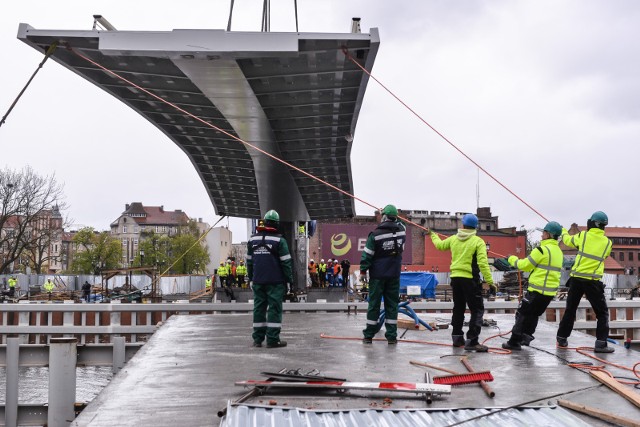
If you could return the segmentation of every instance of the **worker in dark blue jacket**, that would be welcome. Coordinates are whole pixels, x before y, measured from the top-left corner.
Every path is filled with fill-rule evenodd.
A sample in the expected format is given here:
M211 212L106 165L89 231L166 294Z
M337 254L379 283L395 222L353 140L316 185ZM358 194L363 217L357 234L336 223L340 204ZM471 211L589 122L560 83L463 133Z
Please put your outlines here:
M280 334L282 323L282 304L289 284L293 283L292 272L292 260L286 240L278 233L279 215L275 210L269 210L256 229L256 233L248 240L247 261L247 272L254 295L253 326L253 347L261 347L265 337L267 348L285 347L288 343L280 340Z

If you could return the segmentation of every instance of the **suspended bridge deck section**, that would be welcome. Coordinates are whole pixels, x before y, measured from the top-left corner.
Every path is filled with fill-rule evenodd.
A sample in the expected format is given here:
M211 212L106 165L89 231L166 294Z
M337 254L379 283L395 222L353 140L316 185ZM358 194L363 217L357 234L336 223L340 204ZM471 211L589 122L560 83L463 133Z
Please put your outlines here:
M354 194L349 153L369 76L354 61L370 72L379 47L378 31L374 28L368 33L302 33L230 32L221 30L125 31L40 30L20 23L18 38L44 54L53 43L58 45L51 58L114 96L154 125L185 152L200 176L218 215L257 218L269 209L276 209L285 222L347 217L355 214L353 199L301 173L291 169L234 139L239 138L317 177L346 192Z
M640 410L586 373L567 366L569 362L600 363L574 351L555 348L556 324L541 322L531 347L510 355L490 353L475 354L449 346L451 329L428 331L409 330L396 346L388 345L381 332L372 345L364 345L360 340L365 321L365 313L285 313L282 338L290 344L284 349L252 348L251 343L252 320L250 314L175 315L168 319L71 425L78 426L187 426L220 425L219 412L248 391L233 384L238 381L264 378L260 372L277 372L284 368L307 371L318 370L323 375L357 381L388 382L423 382L427 370L433 375L445 375L437 370L411 365L410 361L418 361L460 372L467 372L459 357L466 355L471 366L477 371L490 370L495 380L488 383L496 395L491 399L478 384L455 386L450 395L435 396L430 405L421 396L399 393L356 391L339 394L331 390L319 391L270 388L264 395L251 398L240 407L230 406L228 417L245 417L240 425L255 425L256 417L268 418L282 416L295 408L321 417L337 411L362 410L358 412L385 409L397 411L372 412L381 416L424 416L425 411L453 409L451 421L469 418L477 412L464 412L474 408L501 408L523 405L527 408L507 410L488 416L497 425L510 425L518 417L551 417L555 425L605 425L593 419L555 406L557 399L562 398L636 420L640 419ZM601 356L606 360L629 367L640 361L640 353L615 345L616 353ZM497 321L497 327L483 327L482 339L510 330L515 316L508 314L491 314L486 317ZM569 345L593 347L594 337L575 331ZM632 377L632 373L611 367L613 375ZM498 348L505 339L497 337L486 343ZM427 321L434 320L443 314L420 314ZM323 339L322 334L356 339ZM230 425L231 419L225 418L222 425Z

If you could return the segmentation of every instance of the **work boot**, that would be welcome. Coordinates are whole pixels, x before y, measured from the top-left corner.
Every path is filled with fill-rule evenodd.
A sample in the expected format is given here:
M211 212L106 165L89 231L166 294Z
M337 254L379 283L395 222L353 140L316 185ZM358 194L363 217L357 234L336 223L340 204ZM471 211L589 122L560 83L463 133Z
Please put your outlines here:
M262 343L260 342L253 342L252 347L262 347Z
M607 342L608 341L596 340L594 351L596 353L612 353L616 350L612 347L608 347Z
M472 344L470 340L467 340L465 346L464 345L464 350L469 351L483 352L487 352L488 351L488 347L479 343Z
M388 339L388 345L396 345L397 343L397 338L392 338Z
M372 338L370 338L364 337L362 341L364 345L365 344L372 344Z
M521 345L529 346L531 341L532 341L535 339L532 335L524 334L523 333L522 338Z
M513 350L518 350L516 351L522 350L521 346L519 343L515 343L510 340L502 344L502 348L504 349Z
M452 335L453 345L455 347L463 347L465 346L465 342L464 335Z
M280 341L272 343L267 343L266 347L269 348L276 348L285 347L287 346L287 342L285 341Z
M562 348L567 348L568 346L568 342L567 338L557 336L556 339L557 343L557 347Z

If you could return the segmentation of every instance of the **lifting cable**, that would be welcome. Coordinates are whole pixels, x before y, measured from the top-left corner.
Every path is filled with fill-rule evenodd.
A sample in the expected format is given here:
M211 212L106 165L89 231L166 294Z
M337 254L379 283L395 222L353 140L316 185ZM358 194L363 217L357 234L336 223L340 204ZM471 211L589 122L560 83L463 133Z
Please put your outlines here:
M380 81L375 77L358 62L352 57L347 48L343 46L342 50L346 57L365 73L375 81L386 91L406 108L415 116L458 152L486 174L489 177L544 220L548 222L545 216L539 212L528 203L516 194L509 188L463 151L429 123L397 96L394 92L389 89Z
M13 109L36 75L50 56L53 54L57 46L57 42L55 42L51 45L50 45L46 51L45 56L31 76L26 84L15 99L4 116L2 118L0 121L0 127L5 123L6 119Z

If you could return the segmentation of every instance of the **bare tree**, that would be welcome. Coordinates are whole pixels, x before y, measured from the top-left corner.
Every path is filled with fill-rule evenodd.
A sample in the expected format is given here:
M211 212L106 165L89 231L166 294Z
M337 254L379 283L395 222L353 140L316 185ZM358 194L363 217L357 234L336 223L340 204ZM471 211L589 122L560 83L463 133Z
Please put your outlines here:
M21 256L34 251L41 234L48 234L47 219L56 208L59 212L67 208L63 200L63 186L57 183L55 176L45 177L39 175L28 166L19 171L8 169L0 170L0 272L4 272L8 267L13 265L20 260ZM51 241L42 238L40 243L44 246L46 241ZM41 268L43 261L37 259Z

